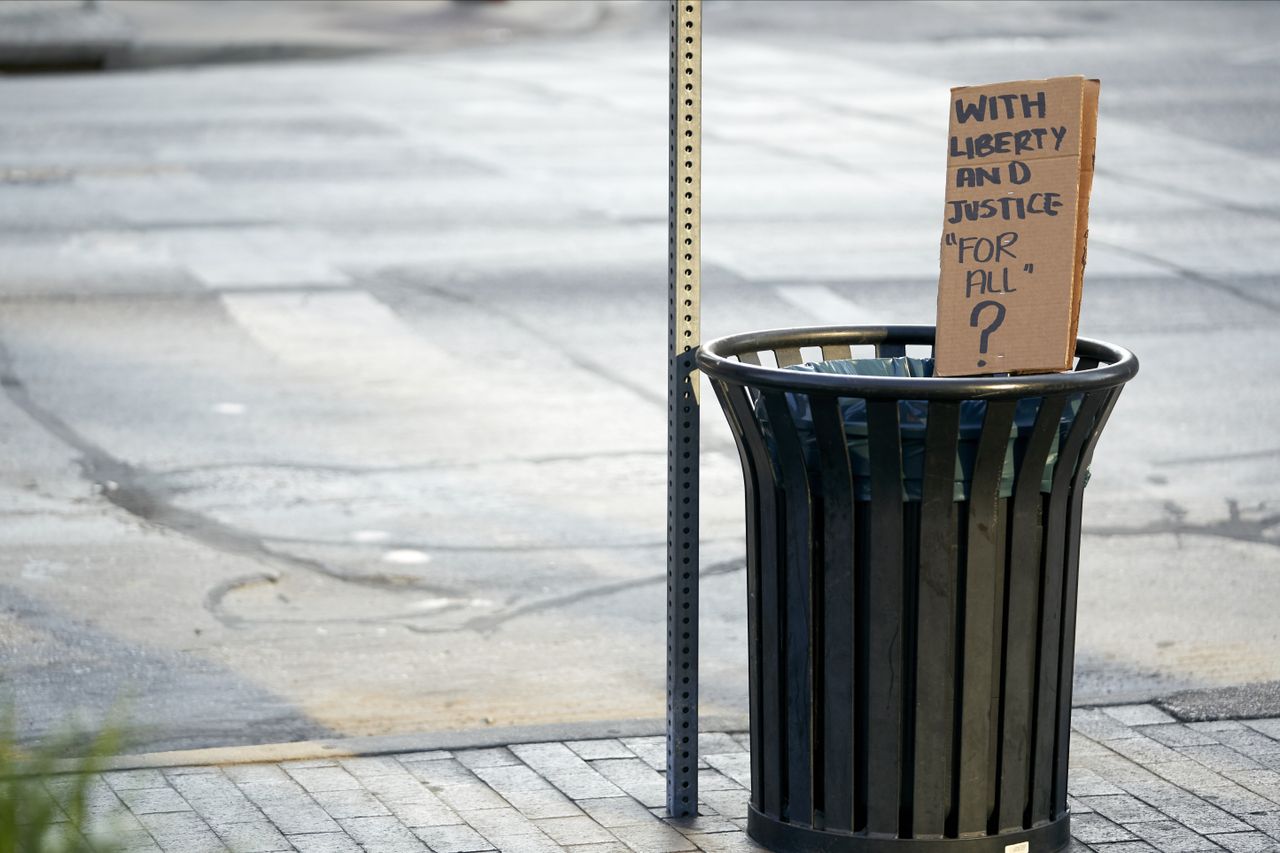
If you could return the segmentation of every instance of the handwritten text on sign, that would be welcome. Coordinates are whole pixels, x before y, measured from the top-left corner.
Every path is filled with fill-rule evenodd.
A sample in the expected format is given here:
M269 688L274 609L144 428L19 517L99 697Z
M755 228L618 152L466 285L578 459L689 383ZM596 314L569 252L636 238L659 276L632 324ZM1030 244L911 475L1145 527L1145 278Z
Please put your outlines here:
M1072 77L952 89L946 204L941 254L935 368L939 376L1056 371L1071 368L1078 317L1096 122L1098 82Z

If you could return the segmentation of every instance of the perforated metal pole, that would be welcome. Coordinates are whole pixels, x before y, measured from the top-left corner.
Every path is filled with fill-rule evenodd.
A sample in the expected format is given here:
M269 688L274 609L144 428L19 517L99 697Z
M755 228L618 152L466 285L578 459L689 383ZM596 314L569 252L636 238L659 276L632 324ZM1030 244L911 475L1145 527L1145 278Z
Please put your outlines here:
M668 491L667 804L670 815L680 817L698 813L698 610L699 376L694 366L700 338L700 165L701 143L701 0L677 0L670 8L671 35L670 44L669 355Z

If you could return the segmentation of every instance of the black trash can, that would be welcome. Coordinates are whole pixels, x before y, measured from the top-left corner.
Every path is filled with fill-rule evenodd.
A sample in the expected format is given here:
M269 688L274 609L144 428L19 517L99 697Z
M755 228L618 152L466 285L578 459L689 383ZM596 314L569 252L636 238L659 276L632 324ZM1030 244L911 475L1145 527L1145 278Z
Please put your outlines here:
M1081 506L1092 451L1123 385L1137 373L1137 359L1122 348L1081 338L1073 372L1012 377L938 378L851 375L787 369L804 361L903 356L907 345L933 345L934 328L925 326L779 329L722 338L701 346L697 361L718 394L739 448L746 490L752 788L748 832L757 842L777 851L979 851L1037 853L1066 849L1070 842L1066 795Z

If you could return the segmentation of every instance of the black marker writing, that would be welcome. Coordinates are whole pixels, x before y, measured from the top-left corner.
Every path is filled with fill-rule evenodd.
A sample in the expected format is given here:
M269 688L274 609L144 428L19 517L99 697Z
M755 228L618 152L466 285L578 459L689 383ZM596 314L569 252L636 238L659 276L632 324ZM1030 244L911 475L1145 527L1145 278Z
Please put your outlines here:
M995 307L995 316L982 330L980 338L980 353L986 355L990 336L998 329L1005 319L1006 309L1004 305L991 299L977 304L971 313L969 325L974 328L978 327L980 316L987 307ZM981 367L986 365L985 359L978 359L977 366Z
M950 136L950 154L951 158L980 159L998 154L1020 155L1025 153L1048 150L1051 144L1055 152L1060 150L1068 129L1064 126L1040 127L1014 131L1003 131L962 137Z
M1019 185L1027 183L1031 178L1031 170L1025 163L1015 160L1007 163L988 166L956 167L955 187L980 187L990 184L999 185L1003 183L1003 177L1007 175L1010 183Z
M1010 196L969 201L965 200L947 201L951 213L946 221L951 224L956 224L961 222L997 218L1005 220L1025 219L1030 215L1058 216L1058 210L1064 206L1059 192L1034 192L1025 197Z
M997 262L1003 262L1005 257L1014 258L1018 257L1008 248L1017 242L1019 235L1015 232L1006 232L999 234L996 238L963 236L959 238L958 245L957 262L963 264L968 260L980 263Z
M986 269L975 269L966 271L965 278L965 293L966 299L973 297L975 289L978 295L1001 293L1017 293L1017 288L1010 286L1008 267L1001 267L1000 281L996 280L994 271Z
M955 103L957 119L961 125L972 119L976 121L1023 118L1045 118L1046 100L1045 92L1040 91L1033 97L1023 94L980 95L976 101L967 103L962 99L957 99Z

